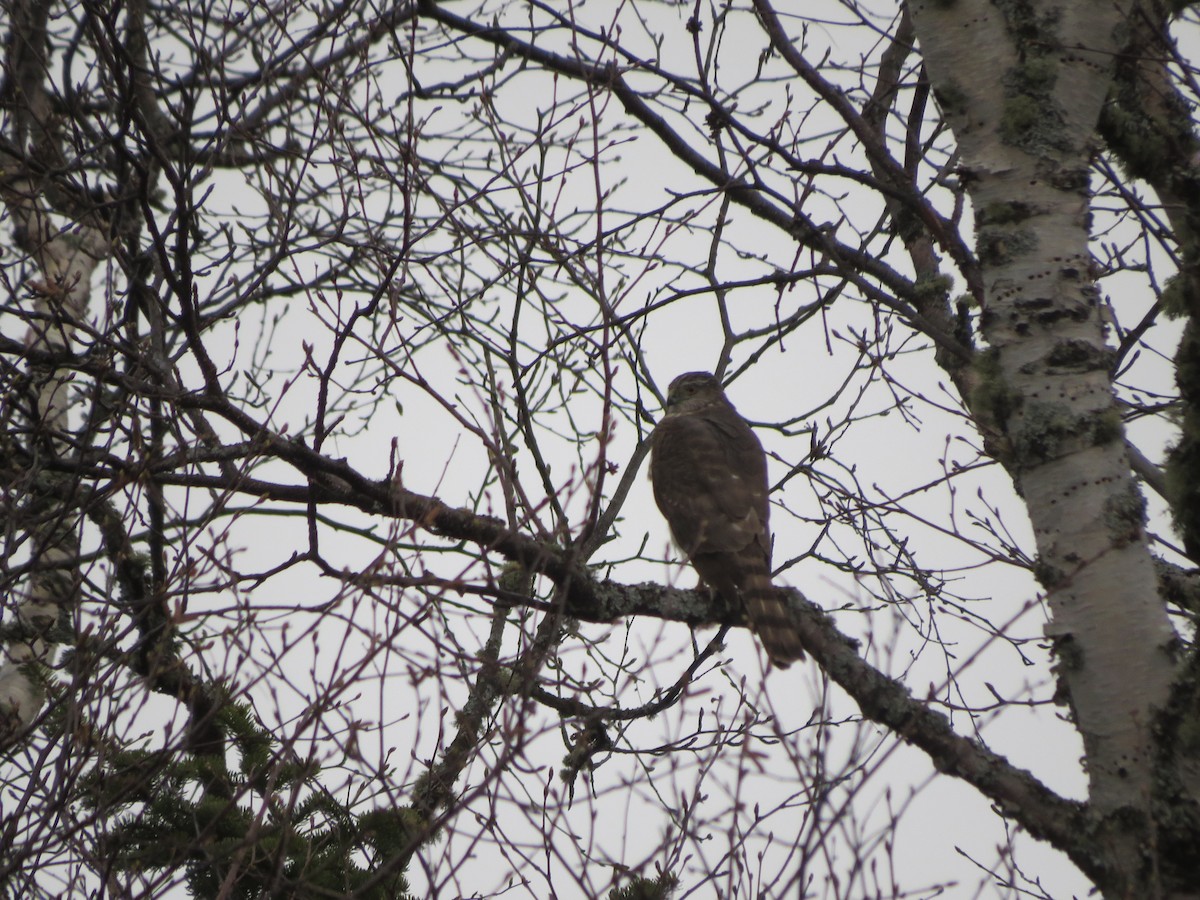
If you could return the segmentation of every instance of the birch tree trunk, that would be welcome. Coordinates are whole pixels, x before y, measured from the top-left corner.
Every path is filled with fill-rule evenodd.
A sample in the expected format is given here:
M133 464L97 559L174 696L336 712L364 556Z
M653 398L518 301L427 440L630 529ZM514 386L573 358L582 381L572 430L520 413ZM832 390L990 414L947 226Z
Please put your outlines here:
M47 463L79 452L71 436L72 373L51 363L29 366L27 392L7 409L7 415L24 421L10 426L28 431L36 456L24 463L5 458L4 471L24 470L14 489L28 498L30 575L26 595L9 599L9 622L0 654L0 747L6 746L37 718L44 701L45 664L51 661L52 647L70 631L54 632L72 614L79 597L79 512L71 502L71 482L55 475ZM0 195L13 221L15 239L36 267L24 285L31 299L34 322L24 341L32 354L48 361L72 350L72 338L88 313L91 278L104 254L104 234L77 218L56 216L45 186L36 174L11 166L0 181ZM45 87L48 4L33 2L14 4L8 50L13 134L17 147L50 164L66 159Z
M982 385L971 402L996 415L1003 428L1002 459L1027 505L1039 552L1039 574L1054 618L1046 628L1057 649L1060 691L1084 740L1097 852L1113 870L1114 880L1101 886L1107 896L1195 895L1194 873L1155 857L1171 842L1155 842L1154 831L1172 829L1170 808L1182 803L1189 813L1197 796L1195 780L1165 776L1160 768L1177 764L1160 745L1159 717L1167 708L1176 671L1174 634L1157 591L1155 569L1144 537L1144 501L1133 477L1112 389L1112 361L1091 272L1089 249L1089 164L1128 13L1111 3L1003 4L974 0L955 3L914 2L910 10L932 88L960 144L964 177L975 208L977 249L987 289L980 330L988 345ZM1187 789L1184 798L1163 795L1162 778Z

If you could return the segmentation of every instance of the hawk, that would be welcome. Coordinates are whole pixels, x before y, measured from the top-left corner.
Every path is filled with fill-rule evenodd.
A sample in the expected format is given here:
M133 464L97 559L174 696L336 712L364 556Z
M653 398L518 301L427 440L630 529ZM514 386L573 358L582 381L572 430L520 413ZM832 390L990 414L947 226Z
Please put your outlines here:
M758 437L727 399L718 380L708 372L692 372L678 376L670 385L665 414L652 436L650 471L656 502L668 524L674 541L706 584L731 605L741 605L773 663L782 668L805 655L784 599L771 582L768 490L766 457Z

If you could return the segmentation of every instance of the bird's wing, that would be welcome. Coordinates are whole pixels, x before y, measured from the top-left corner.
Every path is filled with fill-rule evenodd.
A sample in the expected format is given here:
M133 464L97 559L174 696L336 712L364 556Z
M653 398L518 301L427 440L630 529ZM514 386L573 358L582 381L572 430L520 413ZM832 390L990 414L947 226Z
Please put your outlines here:
M767 504L766 464L761 445L751 429L733 413L733 417L704 415L668 417L657 428L651 468L655 496L678 545L690 557L698 553L739 552L757 540L766 554Z

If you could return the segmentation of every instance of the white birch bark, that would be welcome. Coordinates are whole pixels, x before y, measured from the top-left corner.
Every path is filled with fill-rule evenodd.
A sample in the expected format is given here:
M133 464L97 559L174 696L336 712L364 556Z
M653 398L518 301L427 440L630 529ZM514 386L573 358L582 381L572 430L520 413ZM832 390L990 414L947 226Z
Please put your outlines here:
M958 139L976 215L977 251L984 270L987 297L980 324L991 351L987 402L1000 407L1008 436L1005 462L1028 507L1053 620L1046 630L1056 641L1059 673L1085 744L1092 811L1111 826L1112 839L1105 851L1133 888L1141 862L1137 837L1118 826L1116 812L1134 810L1152 822L1154 714L1166 705L1174 670L1170 649L1174 635L1157 592L1154 566L1143 533L1143 502L1126 454L1109 374L1110 356L1089 270L1088 236L1088 165L1124 13L1111 3L1076 2L1003 6L979 0L944 3L920 1L910 6L932 87Z
M52 662L53 644L44 636L77 601L79 592L79 535L77 511L60 508L49 495L34 498L38 526L29 543L34 568L25 597L8 599L4 607L14 611L22 638L0 647L0 748L7 745L35 720L45 700L39 667ZM31 184L5 197L18 225L34 243L41 280L27 284L39 327L31 329L26 339L32 350L52 353L71 349L72 339L88 309L91 277L99 261L100 238L89 230L55 233L51 218L38 204ZM71 372L49 367L30 373L36 390L36 420L31 423L31 442L42 441L59 453L68 452L68 442L62 439L70 433ZM31 472L30 484L35 492L47 486L48 472Z
M32 170L37 166L64 160L54 113L45 88L48 5L37 0L12 4L5 71L14 101L7 124L11 149L5 171L0 172L0 198L9 212L16 244L28 253L38 273L25 284L35 323L25 340L33 351L51 353L71 349L73 338L89 307L91 277L107 247L100 230L53 212L51 203L42 194L42 180ZM33 526L28 543L33 571L24 596L3 598L7 635L16 636L0 647L0 748L7 745L36 718L44 701L42 666L53 659L48 633L78 599L78 513L61 502L50 481L54 476L34 464L27 480ZM74 453L66 436L70 433L71 375L68 370L48 365L32 367L28 374L36 398L27 438L31 455Z

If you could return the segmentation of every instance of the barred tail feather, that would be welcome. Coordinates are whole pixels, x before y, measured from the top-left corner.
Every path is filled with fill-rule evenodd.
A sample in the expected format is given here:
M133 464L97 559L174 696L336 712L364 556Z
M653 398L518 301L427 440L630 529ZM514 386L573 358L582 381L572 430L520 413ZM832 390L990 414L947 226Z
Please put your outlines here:
M731 605L739 603L743 606L750 626L757 634L773 663L780 668L786 668L790 663L804 658L804 650L788 609L786 594L774 586L770 577L766 554L759 551L757 543L737 552L714 552L693 554L691 561L705 583Z
M786 668L790 663L804 658L804 650L792 619L783 593L773 586L768 576L755 573L746 579L741 592L747 615L753 629L758 635L768 655L777 667Z

